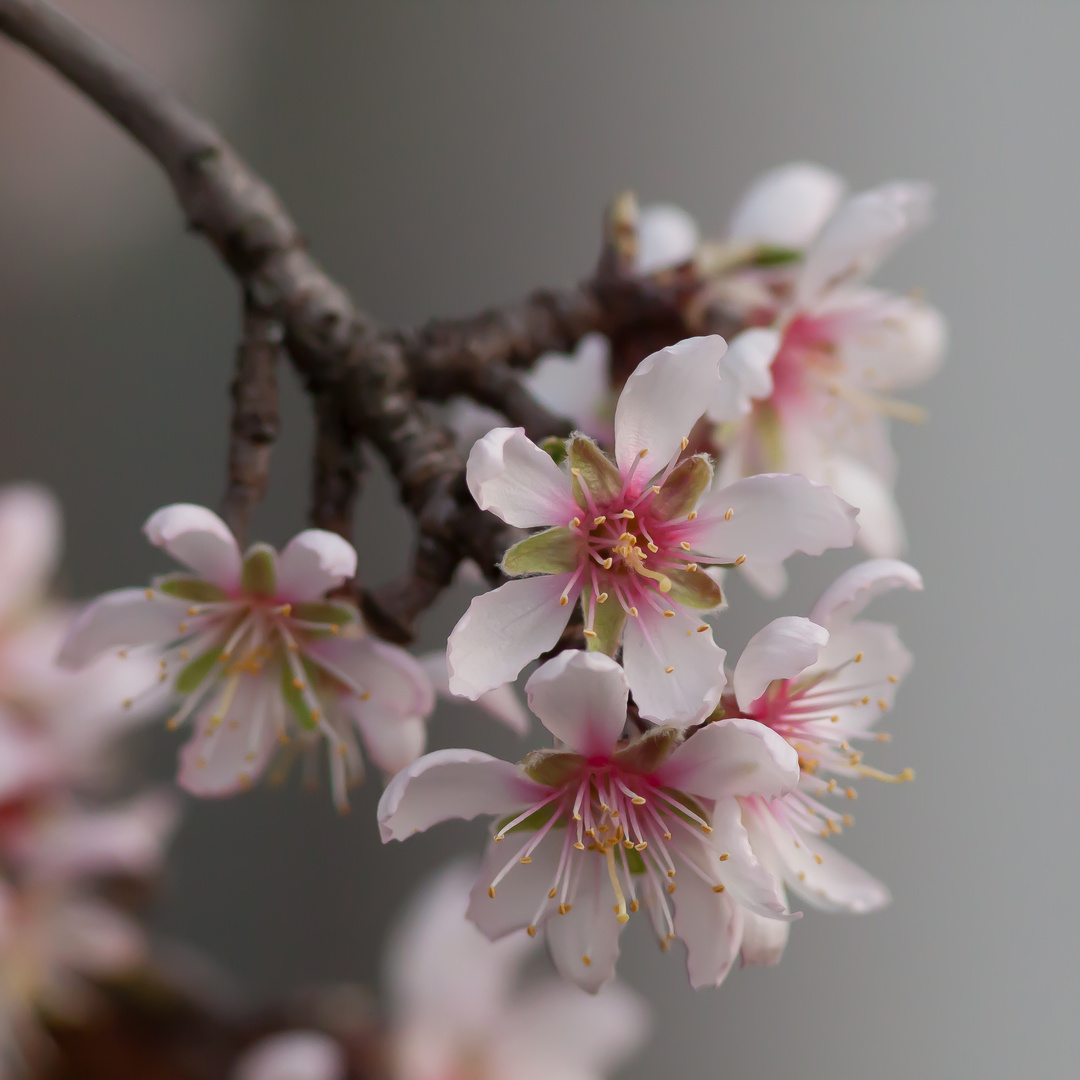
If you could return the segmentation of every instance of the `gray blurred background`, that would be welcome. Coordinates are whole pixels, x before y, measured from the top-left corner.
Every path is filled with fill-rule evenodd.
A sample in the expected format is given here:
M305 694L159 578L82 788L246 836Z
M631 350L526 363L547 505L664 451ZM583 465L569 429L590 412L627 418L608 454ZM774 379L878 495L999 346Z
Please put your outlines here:
M620 188L683 204L716 233L743 186L762 169L793 158L817 159L864 187L896 176L929 179L940 189L938 221L885 268L887 285L922 288L950 317L953 344L945 371L919 395L932 412L929 427L896 431L902 466L899 494L927 593L880 603L918 655L878 763L916 768L915 785L861 789L857 823L842 848L891 884L895 904L871 918L807 915L777 970L736 972L719 992L691 993L676 954L661 958L643 925L632 925L622 971L657 1007L658 1034L626 1076L731 1079L1063 1076L1076 1068L1079 938L1072 910L1077 879L1072 783L1080 737L1075 705L1077 501L1077 199L1080 6L1070 3L763 1L744 3L533 2L68 0L68 6L142 59L218 122L289 203L319 256L382 321L407 324L514 298L536 285L571 282L592 266L603 205ZM0 478L40 478L61 493L69 515L64 587L79 595L138 581L165 565L138 532L151 510L177 499L216 503L222 487L226 398L238 321L235 288L202 243L185 235L165 183L127 140L30 61L0 42ZM381 940L396 903L430 868L479 839L477 826L449 826L383 850L376 838L373 780L340 820L325 797L290 789L190 807L157 917L161 930L208 950L257 996L320 979L377 979ZM310 421L289 375L284 430L261 526L266 539L282 542L303 523ZM851 555L793 564L794 588L772 605L735 586L722 642L733 651L768 617L801 612ZM370 481L358 523L366 577L379 581L402 569L408 530L379 475ZM432 742L520 754L525 747L465 709L446 708L432 726ZM424 646L444 640L466 597L456 595L429 617ZM171 769L175 738L155 732L146 754L159 773Z

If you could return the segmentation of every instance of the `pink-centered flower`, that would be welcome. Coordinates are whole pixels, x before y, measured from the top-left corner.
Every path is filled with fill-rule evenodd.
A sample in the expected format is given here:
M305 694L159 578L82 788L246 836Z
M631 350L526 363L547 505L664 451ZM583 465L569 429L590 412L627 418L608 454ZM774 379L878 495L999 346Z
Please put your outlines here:
M894 560L872 560L846 571L826 590L807 618L785 617L773 621L751 638L735 667L732 696L724 696L727 714L754 719L784 738L798 754L801 774L797 790L776 801L742 796L743 818L756 856L804 902L827 911L869 912L888 902L888 889L824 842L853 820L828 802L831 797L855 799L854 781L864 777L898 783L912 778L911 769L892 775L865 764L858 744L888 738L872 729L875 723L892 705L898 685L913 662L892 626L856 618L871 598L894 588L922 589L921 577L910 565ZM778 960L787 936L787 927L755 920L750 912L743 959L752 963L771 963Z
M659 722L690 724L712 712L722 687L723 654L700 615L722 603L720 587L704 569L714 566L779 562L798 550L812 554L853 542L855 511L828 489L798 476L758 476L712 491L712 464L703 454L683 459L691 428L719 389L717 366L726 346L720 337L689 339L646 358L627 381L616 410L614 463L585 435L571 437L561 466L517 429L497 428L475 444L468 462L468 484L478 504L517 528L548 527L507 550L502 567L509 575L530 575L475 598L447 644L451 692L473 699L515 677L527 663L554 646L580 598L589 648L613 655L621 644L629 685L643 717Z
M678 936L687 944L689 975L694 986L717 984L724 977L738 949L741 912L746 908L765 917L787 918L777 882L753 856L736 796L778 797L798 783L798 754L783 738L754 720L727 719L707 725L685 739L674 726L655 727L636 740L623 739L629 690L622 667L601 653L563 652L537 670L525 686L530 707L557 740L556 749L533 751L519 766L468 749L431 752L398 774L385 790L377 811L383 840L404 839L443 820L489 814L499 818L470 902L469 917L492 941L524 928L532 936L543 925L554 962L561 975L594 992L613 975L622 927L643 904L663 945Z
M524 934L491 942L465 919L477 867L456 862L423 884L395 931L386 957L392 1073L397 1080L600 1080L636 1052L648 1034L649 1016L644 1001L618 982L607 985L597 996L585 995L575 987L550 976L522 979L536 943Z
M734 338L722 365L723 385L708 414L718 424L716 439L722 450L721 483L758 473L798 472L827 485L860 510L860 543L873 555L894 556L904 546L903 526L892 495L896 469L886 425L890 418L919 422L923 410L894 398L895 391L921 383L937 369L945 348L945 325L939 313L921 300L868 288L864 281L902 240L929 217L931 194L925 184L893 183L853 196L834 212L804 250L792 248L781 278L768 281L768 289L747 304L747 317L757 325ZM757 568L756 577L766 592L778 592L785 584L780 568ZM750 215L760 230L768 229L768 213Z
M328 746L333 795L339 807L347 807L347 784L362 768L357 735L374 761L390 774L421 754L425 739L424 719L433 708L434 694L419 664L404 651L368 636L353 605L325 597L355 573L356 551L338 535L319 530L302 531L279 554L265 544L254 544L243 556L230 530L214 513L202 507L180 504L157 511L144 526L148 538L194 572L165 575L146 589L124 589L101 596L79 618L65 642L60 660L75 668L107 652L145 646L160 652L160 678L177 696L181 705L168 723L172 729L193 718L196 732L181 754L180 784L194 795L223 796L248 787L265 771L279 742L320 740Z

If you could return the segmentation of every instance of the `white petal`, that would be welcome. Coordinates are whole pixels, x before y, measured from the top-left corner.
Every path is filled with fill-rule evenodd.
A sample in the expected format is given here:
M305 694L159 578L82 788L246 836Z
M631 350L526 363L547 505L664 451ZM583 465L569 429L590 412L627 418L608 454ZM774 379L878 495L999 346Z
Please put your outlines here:
M724 338L713 336L690 338L652 354L642 361L628 379L618 401L614 420L616 460L624 476L641 454L647 451L635 474L636 490L640 489L679 452L681 442L714 398L719 385L718 365L726 350Z
M284 706L280 696L280 677L277 669L265 675L243 675L220 723L214 723L214 716L221 716L225 681L204 706L200 706L193 737L181 750L177 782L183 789L196 796L213 798L228 796L244 790L262 775L275 751L281 726L279 716Z
M531 853L532 863L515 866L498 884L495 897L491 897L488 890L495 877L536 834L530 832L510 833L500 842L489 841L484 860L471 889L467 913L468 919L491 941L499 940L534 923L539 926L557 908L558 900L548 900L548 893L555 881L559 861L567 833L562 829L552 829Z
M815 164L798 162L774 168L760 176L743 196L732 217L728 231L731 239L749 241L787 248L800 249L808 246L837 207L845 189L844 181L833 172Z
M424 720L416 716L403 716L383 708L376 701L362 702L349 695L346 700L359 728L367 755L388 775L393 775L422 756L427 740L427 728Z
M330 1036L318 1031L295 1030L272 1035L258 1042L237 1061L229 1080L345 1080L348 1070L345 1053L340 1044Z
M742 915L738 904L725 892L719 894L693 872L680 873L674 900L674 931L687 946L687 969L691 985L695 990L707 986L719 986L729 971L738 953L742 927Z
M813 483L800 475L762 474L747 478L705 496L701 504L700 530L691 538L695 549L728 563L745 554L747 562L778 564L798 550L816 556L829 548L850 546L857 532L856 511L827 487ZM729 521L724 517L729 508L733 512Z
M796 287L796 303L803 307L812 305L824 294L837 286L856 284L871 274L909 232L925 223L929 216L932 191L926 184L895 182L858 194L847 201L830 219L808 253Z
M60 559L62 523L59 503L47 489L33 484L18 484L0 489L0 615L6 618L15 614L19 608L40 597L45 591Z
M782 917L790 919L781 882L759 859L751 846L749 836L743 823L740 801L734 797L717 801L710 818L713 831L706 842L715 861L703 868L725 885L727 893L746 910L767 917ZM720 860L719 855L727 855L726 859Z
M675 205L659 203L645 206L640 211L637 230L637 250L635 270L638 275L649 275L663 270L672 269L694 260L700 241L700 234L696 221L688 212Z
M139 796L117 807L96 811L75 811L44 819L38 827L19 837L14 847L17 859L36 877L75 877L91 875L122 874L141 876L155 872L161 867L165 845L179 822L179 802L172 791L157 791Z
M708 410L708 417L714 424L738 420L751 412L754 400L768 399L773 389L771 366L780 347L781 335L777 330L765 328L751 328L740 333L732 340L720 364L720 385Z
M530 726L529 717L513 684L506 684L479 696L475 703L484 711L519 735L526 734ZM450 693L446 653L440 650L417 658L437 693L450 700L460 700Z
M200 577L228 591L236 589L240 580L241 557L236 541L228 527L218 516L207 508L191 504L173 504L157 511L145 523L143 531L155 546L163 547L178 561L189 567Z
M789 921L766 918L746 910L743 914L743 931L741 945L741 957L743 966L773 966L780 962L789 937L791 925Z
M489 942L466 917L470 893L477 876L478 865L471 860L454 862L423 882L394 931L387 952L387 973L394 1002L395 1024L409 1017L421 1022L446 1023L466 1039L473 1034L490 1034L490 1025L497 1022L504 1010L513 983L534 942L523 933L501 942Z
M104 594L88 605L74 621L58 657L58 662L65 667L81 668L105 652L127 646L162 645L177 637L179 625L185 618L189 606L186 602L141 589L124 589Z
M475 442L494 429L506 426L506 418L493 409L478 405L467 398L455 395L438 411L443 423L457 435L461 446L471 448Z
M546 979L524 991L502 1015L491 1076L517 1080L596 1080L611 1074L634 1055L646 1041L652 1025L646 1000L617 981L607 985L594 996L585 997L575 988L555 979Z
M902 551L906 542L904 526L890 486L863 463L845 455L830 455L824 460L821 478L839 497L858 510L857 520L859 527L856 543L870 554L879 557L893 557Z
M708 625L678 609L674 618L665 618L658 612L648 609L635 618L627 619L624 635L623 663L632 694L642 716L652 722L687 726L705 718L718 703L725 684L724 668L725 652L714 643L711 627L699 632L698 627Z
M734 672L734 687L739 707L745 711L763 694L773 680L793 678L817 661L819 655L829 638L828 630L809 619L789 616L775 619L752 637L743 650Z
M568 605L561 605L559 601L572 576L563 574L513 580L492 591L475 597L450 636L447 649L450 692L474 700L481 695L515 679L525 665L556 644L573 610L580 587L570 592Z
M550 791L526 778L517 766L476 751L453 749L444 749L427 754L396 774L380 798L377 814L382 840L404 839L441 821L457 818L468 820L482 814L496 814L523 808L547 795Z
M619 934L623 925L618 922L613 907L614 897L603 858L584 858L577 892L573 898L572 909L565 915L553 914L544 925L553 963L562 976L591 993L595 993L613 976L619 953Z
M328 530L308 529L294 537L279 555L276 594L282 600L301 602L317 600L355 575L357 562L357 552L344 538Z
M523 382L537 400L558 415L572 419L580 430L605 442L611 441L611 415L603 416L611 394L610 345L602 334L590 334L582 339L572 356L555 353L543 354L531 370L523 374Z
M826 911L865 913L876 910L888 903L890 898L887 888L862 869L815 836L800 829L797 844L776 820L767 805L759 802L756 812L747 815L746 822L752 845L758 847L757 833L764 832L769 835L785 866L785 881L789 888L807 903Z
M783 563L754 562L745 564L740 568L744 576L751 586L763 596L769 599L775 599L782 595L788 586L788 575Z
M628 694L628 685L622 667L609 657L600 653L569 650L561 653L537 669L525 685L529 707L540 719L548 730L571 749L586 755L603 755L611 752L625 725Z
M754 720L734 718L714 722L697 731L675 750L656 772L656 776L666 785L693 795L719 800L738 795L760 795L767 798L778 796L794 789L799 781L798 753L780 735Z
M17 718L3 710L0 714L0 804L15 800L54 783L63 776L65 764L59 757L44 733L29 728Z
M416 658L398 646L365 635L357 638L341 636L305 645L305 654L317 663L325 660L332 674L335 668L346 676L384 712L402 717L426 717L433 711L435 703L434 690L424 668Z
M897 588L922 591L923 585L921 576L915 568L899 560L887 559L877 559L864 562L845 571L825 591L811 610L810 619L825 627L838 627L849 623L860 614L873 598Z
M567 524L579 510L572 496L570 479L546 452L529 440L521 428L496 428L475 443L469 455L467 466L468 487L481 510L490 510L507 523L520 528Z

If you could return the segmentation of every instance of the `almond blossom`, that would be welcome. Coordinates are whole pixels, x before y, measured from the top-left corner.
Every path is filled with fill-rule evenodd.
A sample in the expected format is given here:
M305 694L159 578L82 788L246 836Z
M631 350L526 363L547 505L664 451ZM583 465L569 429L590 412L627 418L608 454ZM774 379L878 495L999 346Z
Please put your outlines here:
M545 977L522 984L523 969L532 954L534 941L523 934L490 942L465 918L476 867L458 862L439 872L422 890L406 911L390 943L387 958L391 1061L395 1080L550 1080L563 1077L578 1080L600 1080L637 1051L647 1035L650 1020L644 1001L621 984L612 983L592 997L558 979Z
M742 797L743 817L756 856L804 902L827 911L869 912L883 906L889 899L887 888L823 842L853 820L823 800L832 795L855 799L854 781L864 777L898 783L912 778L911 769L892 776L866 764L857 743L888 738L871 730L876 720L891 708L899 683L913 662L891 626L856 618L873 596L894 588L922 589L921 577L910 565L894 560L871 560L846 571L824 593L807 618L787 617L776 619L750 639L736 666L733 679L734 701L725 696L725 714L752 718L782 736L798 754L801 774L797 790L773 802L757 797ZM775 963L786 941L787 927L747 912L743 957L749 963Z
M467 482L478 504L518 528L548 527L507 550L502 566L509 575L533 574L475 598L448 641L451 692L473 699L515 677L527 663L554 646L580 599L589 647L613 655L621 644L628 681L643 717L659 722L692 724L712 712L722 688L723 654L699 614L720 606L721 589L705 567L779 562L798 550L812 554L853 542L856 511L828 489L798 476L757 476L711 491L712 465L703 454L683 459L691 428L719 389L717 366L726 348L721 337L691 338L647 357L626 382L615 413L615 463L584 435L570 438L562 467L518 429L496 428L474 446L468 461Z
M563 976L594 992L613 975L623 926L643 903L663 945L678 936L687 944L689 975L694 986L717 984L724 977L738 948L737 922L744 907L765 917L786 918L776 879L754 858L735 796L778 797L798 783L798 754L782 737L757 722L740 718L713 722L686 738L674 726L655 727L636 740L623 739L629 690L623 668L603 654L569 650L538 668L525 686L530 707L557 741L555 749L534 751L518 766L475 751L454 749L432 752L400 772L389 784L378 807L382 840L404 839L440 821L486 814L500 817L470 899L469 917L492 941L524 928L532 937L543 925L554 963Z
M931 193L926 185L896 182L853 196L830 216L802 256L794 249L781 278L756 277L761 293L742 298L749 320L758 324L735 338L721 366L724 386L709 410L721 451L720 483L763 472L796 471L830 487L860 510L860 544L874 555L893 556L904 546L903 528L892 494L895 466L886 428L889 417L918 423L923 411L891 396L894 391L923 382L939 365L944 349L945 327L938 312L920 300L871 289L863 283L894 248L929 216ZM766 199L741 225L768 233L770 212L783 221L787 210ZM761 567L751 571L766 592L779 592L785 582L780 567Z
M72 628L61 654L61 661L76 668L106 653L145 645L160 655L160 679L181 703L168 723L172 729L193 718L196 732L181 753L179 784L194 795L222 796L248 787L266 770L278 744L319 739L328 746L333 795L338 807L347 808L347 784L363 770L357 735L373 760L390 774L421 754L425 741L424 718L433 710L434 694L419 664L402 650L368 636L353 605L325 597L355 573L356 553L344 539L330 532L310 529L295 536L280 554L266 544L253 544L243 556L229 528L210 509L179 503L155 512L143 527L147 537L194 572L164 575L146 589L123 589L106 594L90 605Z

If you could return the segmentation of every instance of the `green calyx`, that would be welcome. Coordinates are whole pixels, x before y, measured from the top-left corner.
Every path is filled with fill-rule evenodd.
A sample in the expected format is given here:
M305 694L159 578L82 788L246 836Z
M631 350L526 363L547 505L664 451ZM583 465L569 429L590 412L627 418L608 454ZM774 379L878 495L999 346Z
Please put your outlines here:
M565 526L559 526L542 531L512 546L504 556L501 567L507 575L516 576L531 573L565 573L576 568L580 559L581 537L576 531Z
M670 600L687 607L703 610L712 610L724 602L721 588L713 578L700 569L695 571L674 569L669 569L664 572L671 582L671 589L667 594Z
M593 636L586 634L586 646L589 651L598 651L613 657L618 649L627 616L626 612L615 597L608 595L604 602L599 602L599 596L591 590L586 590L582 595L583 608L588 626L591 618L591 629Z
M589 510L589 502L582 489L587 489L595 504L605 504L618 498L624 486L620 472L592 439L582 435L576 435L569 441L568 456L573 482L573 496L583 510Z
M219 662L220 652L215 649L202 654L189 662L178 674L175 683L175 690L181 694L191 693L199 687Z
M707 455L699 454L685 460L672 472L651 504L651 512L663 520L669 520L687 515L694 509L702 495L711 485L713 474L713 467Z
M562 785L581 770L585 761L581 755L559 750L538 749L530 752L521 763L521 767L528 776L535 781L546 786L555 787Z
M556 464L560 464L567 458L567 449L566 440L555 436L550 436L541 441L539 445L552 459Z
M197 603L212 603L221 602L227 599L226 593L219 587L202 579L181 575L170 575L155 581L155 587L162 593L185 601Z
M351 623L357 620L358 614L355 608L345 604L336 604L328 602L310 602L293 605L291 609L291 616L296 619L317 624L324 624L330 627L340 627Z
M652 728L615 753L614 760L623 769L645 775L653 773L683 740L683 732L671 725L660 725Z
M276 552L268 544L258 543L251 546L245 555L241 572L241 587L248 593L265 596L273 596L276 588Z

